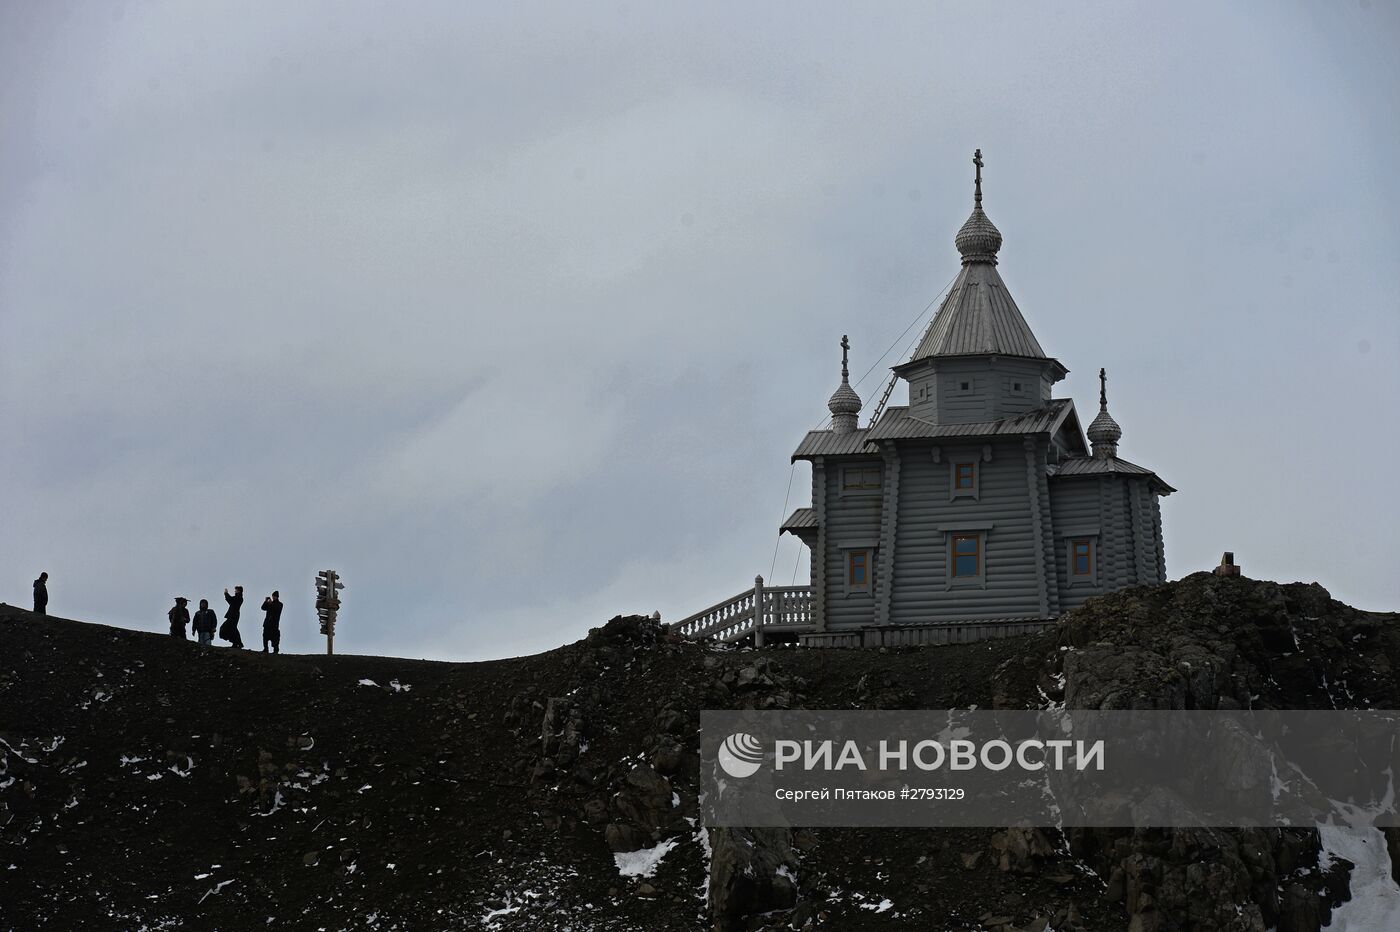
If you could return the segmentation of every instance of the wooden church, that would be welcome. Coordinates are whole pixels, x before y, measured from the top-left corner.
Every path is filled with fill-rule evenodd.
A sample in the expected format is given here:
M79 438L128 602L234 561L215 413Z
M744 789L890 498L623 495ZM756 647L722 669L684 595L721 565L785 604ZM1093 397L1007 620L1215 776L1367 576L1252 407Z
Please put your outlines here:
M848 341L842 337L842 381L830 399L831 427L806 434L792 457L812 464L812 505L795 511L781 526L811 549L810 587L756 588L678 623L681 633L732 640L797 640L813 646L893 645L977 640L1037 630L1096 593L1166 579L1159 498L1175 491L1152 470L1118 457L1122 429L1108 412L1105 372L1100 370L1099 412L1084 432L1072 400L1053 397L1053 388L1069 371L1041 348L997 269L1002 236L983 210L979 150L973 211L954 238L963 267L911 357L893 370L908 386L909 404L880 409L865 427L858 422L863 403L848 381Z

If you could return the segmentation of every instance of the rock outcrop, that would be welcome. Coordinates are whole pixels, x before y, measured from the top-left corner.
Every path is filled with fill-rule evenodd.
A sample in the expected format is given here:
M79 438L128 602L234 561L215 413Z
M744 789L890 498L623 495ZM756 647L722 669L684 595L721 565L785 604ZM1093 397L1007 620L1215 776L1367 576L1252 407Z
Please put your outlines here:
M1319 585L1285 584L1200 573L1169 585L1129 589L1087 602L1048 636L1052 650L1016 658L1000 671L1007 677L1033 675L1043 695L1069 709L1150 710L1400 708L1400 685L1392 674L1400 662L1400 627L1395 616L1361 612L1336 601ZM1109 880L1109 897L1124 904L1131 928L1149 932L1191 929L1317 932L1345 896L1347 867L1339 865L1319 871L1316 831L1177 829L1126 832L1078 828L1068 833L1072 850Z
M0 608L0 925L22 928L156 928L180 921L224 929L348 927L373 914L380 929L590 930L967 929L1074 932L1213 930L1317 932L1351 894L1350 862L1320 856L1314 830L880 830L876 829L706 830L699 824L697 729L700 709L1037 708L1060 704L1076 709L1399 708L1400 619L1347 608L1316 586L1197 575L1164 586L1131 589L1091 600L1042 635L963 645L901 650L737 650L682 641L652 619L618 616L573 645L533 657L463 665L361 657L267 657ZM1384 836L1393 868L1400 863L1400 831Z

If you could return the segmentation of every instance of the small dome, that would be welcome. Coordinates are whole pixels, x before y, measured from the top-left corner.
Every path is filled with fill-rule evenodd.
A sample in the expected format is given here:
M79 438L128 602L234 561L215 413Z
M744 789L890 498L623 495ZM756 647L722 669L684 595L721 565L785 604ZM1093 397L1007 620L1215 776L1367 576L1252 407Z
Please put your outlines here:
M831 397L828 403L828 407L833 416L845 414L850 415L858 415L862 407L862 402L860 397L849 384L847 378L843 377L842 382Z
M1096 444L1101 443L1116 444L1121 438L1123 433L1120 426L1108 412L1106 407L1101 407L1100 411L1087 430L1087 435L1090 441Z
M1114 458L1117 454L1117 446L1123 432L1120 426L1108 412L1106 382L1107 384L1106 368L1101 368L1099 373L1100 387L1100 411L1091 423L1086 433L1093 446L1093 456L1103 458Z
M1003 240L1002 235L990 220L980 206L977 206L955 236L955 245L962 257L963 264L974 262L987 262L996 265L998 252Z

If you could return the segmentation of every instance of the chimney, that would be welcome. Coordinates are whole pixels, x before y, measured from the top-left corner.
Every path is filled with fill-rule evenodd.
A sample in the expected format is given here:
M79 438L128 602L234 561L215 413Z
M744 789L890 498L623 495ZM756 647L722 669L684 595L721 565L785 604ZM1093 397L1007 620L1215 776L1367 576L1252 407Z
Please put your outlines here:
M1228 551L1223 554L1221 562L1213 571L1214 575L1225 577L1237 577L1241 575L1240 567L1234 563L1234 553Z

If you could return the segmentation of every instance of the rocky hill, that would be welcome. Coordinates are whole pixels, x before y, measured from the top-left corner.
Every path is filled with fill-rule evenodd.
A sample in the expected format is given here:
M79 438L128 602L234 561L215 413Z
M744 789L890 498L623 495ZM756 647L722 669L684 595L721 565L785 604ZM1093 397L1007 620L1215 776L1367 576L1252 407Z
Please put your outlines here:
M1234 930L1304 932L1378 913L1395 882L1384 838L1355 838L1346 852L1314 831L900 830L707 831L697 826L697 719L700 708L1037 708L1061 701L1071 708L1400 708L1400 617L1353 611L1317 587L1197 575L1164 586L1126 590L1091 602L1039 636L907 651L731 650L679 641L645 618L615 618L578 643L536 656L467 665L368 657L262 656L0 607L0 930L59 929L685 930L744 929Z

